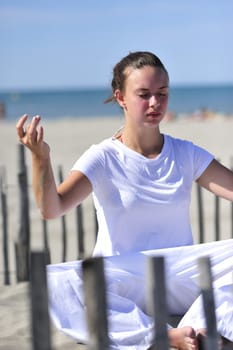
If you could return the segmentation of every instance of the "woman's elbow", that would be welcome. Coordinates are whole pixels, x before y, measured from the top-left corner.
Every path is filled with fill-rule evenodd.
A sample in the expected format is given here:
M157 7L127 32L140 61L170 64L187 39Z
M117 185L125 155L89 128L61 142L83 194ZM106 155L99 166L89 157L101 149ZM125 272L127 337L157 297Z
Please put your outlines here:
M47 208L48 209L41 209L40 207L40 210L41 216L43 220L51 220L56 219L62 216L63 214L58 211L59 210L54 210L54 207L52 210Z

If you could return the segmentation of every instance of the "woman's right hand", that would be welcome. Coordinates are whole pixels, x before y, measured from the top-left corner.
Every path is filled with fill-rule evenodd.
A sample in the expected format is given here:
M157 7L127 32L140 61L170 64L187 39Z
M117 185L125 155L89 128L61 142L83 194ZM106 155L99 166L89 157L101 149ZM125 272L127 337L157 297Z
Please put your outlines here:
M26 122L28 119L28 114L24 114L18 121L16 125L17 134L20 142L24 145L31 150L32 154L37 158L42 159L48 159L49 157L50 150L48 144L44 142L44 133L43 126L39 125L41 118L39 115L34 116L31 121L26 126Z

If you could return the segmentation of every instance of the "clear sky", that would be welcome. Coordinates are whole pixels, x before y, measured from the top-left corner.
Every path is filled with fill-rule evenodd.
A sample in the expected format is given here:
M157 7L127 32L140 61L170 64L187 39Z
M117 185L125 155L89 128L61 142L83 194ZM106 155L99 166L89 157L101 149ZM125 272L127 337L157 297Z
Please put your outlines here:
M169 71L171 83L175 85L180 84L233 83L233 0L128 0L41 0L37 1L29 0L0 0L0 90L8 89L98 87L105 87L110 84L112 69L115 63L130 51L141 50L150 50L159 55Z

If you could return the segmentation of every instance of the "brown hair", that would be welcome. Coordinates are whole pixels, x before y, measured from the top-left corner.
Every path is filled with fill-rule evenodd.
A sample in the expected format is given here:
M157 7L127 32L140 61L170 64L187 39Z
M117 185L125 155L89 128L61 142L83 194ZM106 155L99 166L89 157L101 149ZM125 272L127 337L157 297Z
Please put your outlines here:
M168 73L165 67L159 58L154 54L150 52L144 51L139 51L135 52L131 52L126 56L119 61L115 66L113 70L113 77L111 85L112 89L112 95L103 102L106 103L116 101L115 96L115 92L118 88L122 92L124 89L125 81L127 77L126 72L127 68L131 67L135 69L139 69L145 66L150 66L159 68L163 69L168 77Z

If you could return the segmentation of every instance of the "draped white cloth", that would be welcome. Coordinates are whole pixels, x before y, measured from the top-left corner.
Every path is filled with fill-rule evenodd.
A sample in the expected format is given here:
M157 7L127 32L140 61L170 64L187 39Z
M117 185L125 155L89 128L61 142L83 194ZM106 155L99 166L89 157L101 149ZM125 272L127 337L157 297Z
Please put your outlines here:
M111 349L124 349L128 347L132 349L145 349L150 346L153 332L153 324L152 319L146 312L146 302L145 277L147 256L165 256L165 265L168 311L172 314L185 314L178 327L188 325L196 329L205 327L205 321L198 283L199 272L197 263L197 259L202 256L209 256L211 260L211 265L215 297L217 328L221 335L233 341L233 239L196 245L148 251L104 258L104 264L107 293L107 311ZM88 334L85 317L85 308L84 303L81 260L58 264L48 265L47 270L49 297L49 308L51 316L57 328L79 341L86 343L88 339Z

